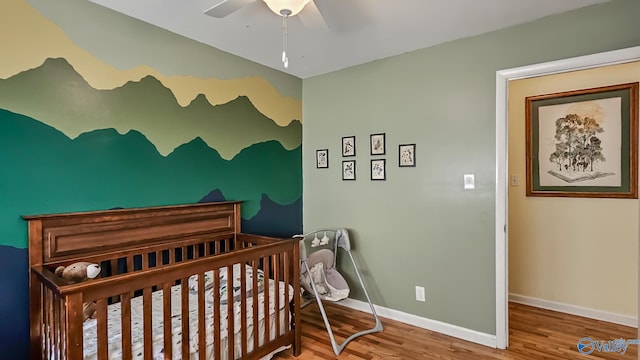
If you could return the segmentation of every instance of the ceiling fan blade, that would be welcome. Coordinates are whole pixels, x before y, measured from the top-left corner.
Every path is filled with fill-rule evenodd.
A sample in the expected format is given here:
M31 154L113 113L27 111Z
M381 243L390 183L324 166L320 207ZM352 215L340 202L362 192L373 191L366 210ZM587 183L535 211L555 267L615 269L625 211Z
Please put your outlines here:
M222 18L238 10L243 7L252 3L257 0L224 0L210 8L205 11L205 14L214 17L218 18Z
M319 29L323 31L328 32L329 28L319 11L314 2L313 1L308 4L305 7L297 16L306 28L315 29Z
M370 16L367 10L367 4L368 0L313 0L316 6L323 18L325 22L332 31L351 31L365 27L368 22Z

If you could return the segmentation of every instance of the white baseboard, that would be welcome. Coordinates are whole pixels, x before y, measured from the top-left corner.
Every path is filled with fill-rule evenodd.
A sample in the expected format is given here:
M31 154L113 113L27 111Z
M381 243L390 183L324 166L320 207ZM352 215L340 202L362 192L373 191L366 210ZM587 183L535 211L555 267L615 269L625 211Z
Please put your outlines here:
M580 306L556 302L517 294L509 293L509 300L512 302L527 305L550 310L561 312L593 319L605 321L618 324L637 328L638 324L638 318L632 316L619 314Z
M422 317L396 310L374 305L375 310L378 315L382 317L387 318L425 329L433 331L464 340L491 347L496 348L497 344L495 335L485 333L442 322ZM337 304L360 311L371 313L370 307L368 303L358 300L348 298L337 303Z

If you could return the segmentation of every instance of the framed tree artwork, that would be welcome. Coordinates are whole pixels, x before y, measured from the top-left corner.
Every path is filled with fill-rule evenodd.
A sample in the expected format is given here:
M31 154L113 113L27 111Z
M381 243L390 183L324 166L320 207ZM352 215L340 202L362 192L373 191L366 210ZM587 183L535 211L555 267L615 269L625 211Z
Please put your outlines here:
M623 84L527 97L526 102L526 192L527 196L593 197L614 198L637 198L638 124L638 83Z
M355 136L348 136L342 138L342 156L344 157L348 157L355 156L356 154L355 140Z

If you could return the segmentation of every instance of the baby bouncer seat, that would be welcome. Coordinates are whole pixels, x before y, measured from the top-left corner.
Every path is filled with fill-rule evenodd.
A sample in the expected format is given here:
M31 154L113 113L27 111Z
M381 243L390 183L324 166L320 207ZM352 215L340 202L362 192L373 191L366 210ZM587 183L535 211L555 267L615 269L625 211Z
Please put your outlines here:
M330 339L335 356L339 355L349 342L358 337L368 334L383 331L383 326L371 301L351 251L350 239L346 229L321 229L301 235L295 235L296 238L300 238L300 276L301 284L305 291L313 296L317 303ZM357 332L348 337L339 345L336 341L328 318L323 305L323 300L335 302L342 300L348 297L350 289L348 283L336 268L338 248L347 253L364 294L369 304L375 323L373 328Z

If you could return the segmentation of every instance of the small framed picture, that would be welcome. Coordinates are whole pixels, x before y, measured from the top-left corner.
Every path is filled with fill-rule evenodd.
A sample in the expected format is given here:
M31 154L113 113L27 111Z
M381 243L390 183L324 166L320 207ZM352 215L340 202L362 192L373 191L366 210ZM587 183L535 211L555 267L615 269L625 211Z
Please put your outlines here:
M415 144L400 144L399 147L399 167L415 167Z
M328 149L318 149L320 150L316 150L316 167L319 168L328 168Z
M370 154L373 155L384 155L385 153L386 146L385 145L385 133L381 133L377 134L371 134L370 137Z
M385 180L386 178L386 160L384 159L372 159L371 162L371 180Z
M342 156L345 157L355 156L356 154L355 141L355 136L349 136L345 137L342 137Z
M356 162L357 161L353 160L342 161L342 180L355 180L356 178Z

